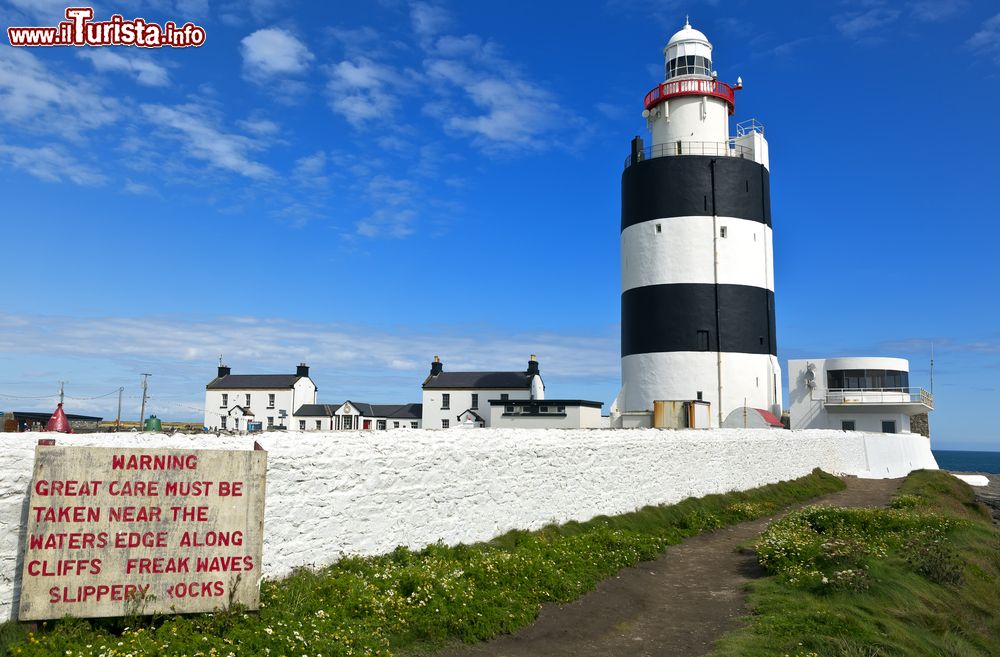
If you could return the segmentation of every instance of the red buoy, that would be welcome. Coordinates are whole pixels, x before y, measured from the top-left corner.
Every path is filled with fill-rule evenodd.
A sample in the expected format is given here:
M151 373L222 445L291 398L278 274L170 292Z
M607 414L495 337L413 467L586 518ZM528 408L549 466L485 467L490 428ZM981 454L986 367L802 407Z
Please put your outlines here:
M73 433L72 429L66 416L63 410L63 404L59 403L55 411L46 424L46 431L51 431L65 433Z

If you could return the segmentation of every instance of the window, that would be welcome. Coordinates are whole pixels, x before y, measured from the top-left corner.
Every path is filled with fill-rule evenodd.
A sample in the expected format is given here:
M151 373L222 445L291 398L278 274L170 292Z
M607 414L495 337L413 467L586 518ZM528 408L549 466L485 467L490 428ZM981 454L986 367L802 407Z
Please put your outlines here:
M249 407L251 403L251 394L246 392L245 397L245 407Z
M565 406L558 406L557 409L557 413L565 413Z
M883 420L881 424L882 426L882 433L896 433L896 424L895 420Z
M387 426L387 424L386 420L377 420L376 423L376 429L379 430L386 430Z
M275 394L268 394L268 408L274 409L275 405Z
M700 401L703 400L703 392L701 391L697 391L696 394L696 399Z
M221 396L221 405L220 407L224 408L228 406L228 394L224 392Z
M659 223L658 222L655 226L655 232L658 233L662 233L662 225Z
M703 351L708 351L710 347L709 331L705 330L697 330L697 346L698 350Z
M441 422L441 428L444 429L448 429L450 425L450 421L447 419L443 419Z
M267 425L268 429L273 429L274 425L274 420L273 416L269 416L271 417L267 417Z
M841 423L843 431L856 431L856 422L853 420L843 420Z
M721 226L720 229L720 238L727 238L728 232L728 230L726 226Z
M505 401L509 399L509 394L507 393L501 393L500 398L503 401Z
M472 397L471 406L472 409L478 409L479 407L479 396L477 393L473 393L471 397Z
M320 420L316 420L315 423L315 429L317 430L321 430L322 426L322 421Z
M299 420L299 430L304 431L306 427L306 421L304 420Z
M223 429L227 429L227 417L221 417L221 428Z
M450 409L450 394L444 393L442 396L442 401L441 410L446 410Z
M540 407L540 412L543 413L547 413L549 412L549 408L547 406L544 406Z
M394 421L393 424L393 428L400 428L400 422L396 421Z
M416 429L418 428L418 422L416 421L412 421L411 424L411 428Z
M513 413L514 411L514 406L510 405L506 405L505 408L505 412L508 413Z
M351 430L353 427L352 419L353 421L353 416L348 415L344 415L342 418L342 425L343 429L347 430Z

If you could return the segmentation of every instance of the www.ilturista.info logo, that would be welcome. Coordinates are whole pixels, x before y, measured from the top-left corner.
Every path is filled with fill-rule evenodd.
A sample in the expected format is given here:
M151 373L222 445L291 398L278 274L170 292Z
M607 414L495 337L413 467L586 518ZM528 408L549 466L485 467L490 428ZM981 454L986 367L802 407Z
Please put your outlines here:
M197 47L203 45L206 39L205 29L190 22L178 27L174 21L168 21L162 25L146 21L141 18L126 20L119 14L112 15L108 21L93 21L94 12L92 7L68 7L65 11L66 21L60 21L56 27L7 27L10 46L32 47L43 46L112 46L117 45L149 48L172 47Z

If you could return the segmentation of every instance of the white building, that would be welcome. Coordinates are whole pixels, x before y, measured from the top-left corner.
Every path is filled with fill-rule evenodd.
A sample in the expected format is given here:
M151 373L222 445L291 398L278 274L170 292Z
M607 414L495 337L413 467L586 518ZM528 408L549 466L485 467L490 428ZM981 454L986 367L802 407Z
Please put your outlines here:
M621 356L622 388L611 410L616 426L629 426L625 418L649 418L657 400L710 402L712 426L719 427L734 410L749 407L780 415L782 406L780 368L776 354L773 254L768 149L761 125L752 120L739 123L733 136L729 123L742 82L730 85L717 78L712 45L704 34L687 24L670 38L664 49L664 79L645 95L643 114L652 137L649 149L636 136L621 178Z
M275 429L288 428L288 421L295 409L305 404L316 404L317 387L309 376L309 367L300 363L295 374L266 374L232 375L229 366L219 365L217 377L206 385L204 426L210 430L247 431L249 423L259 424L262 429Z
M349 400L342 404L304 404L294 412L292 428L302 431L378 430L397 429L420 429L422 424L421 404L371 404Z
M523 371L445 372L439 357L435 356L428 376L422 386L423 427L428 429L449 428L462 424L471 424L482 427L491 426L490 401L495 400L544 400L544 384L540 376L539 364L535 355L531 355L527 369Z
M933 410L933 396L925 389L910 386L908 360L899 358L867 357L789 360L788 365L790 413L790 429L834 429L889 433L910 433L910 417Z
M601 415L602 403L598 401L553 399L543 400L504 400L490 400L489 426L509 428L603 428L607 426Z

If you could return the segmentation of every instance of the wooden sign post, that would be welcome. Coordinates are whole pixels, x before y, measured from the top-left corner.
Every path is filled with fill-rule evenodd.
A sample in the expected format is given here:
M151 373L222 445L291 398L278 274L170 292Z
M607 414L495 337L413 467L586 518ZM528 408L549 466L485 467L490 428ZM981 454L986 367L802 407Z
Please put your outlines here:
M237 602L251 610L259 607L266 472L266 451L126 449L40 445L36 449L24 553L18 618L23 621L50 619L66 616L89 617L204 612L223 609Z

